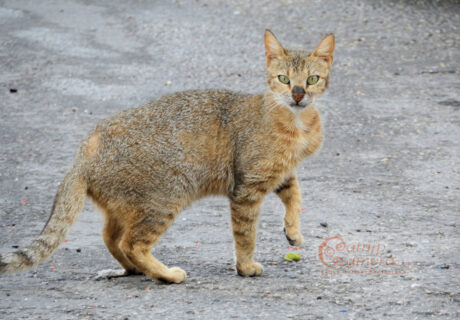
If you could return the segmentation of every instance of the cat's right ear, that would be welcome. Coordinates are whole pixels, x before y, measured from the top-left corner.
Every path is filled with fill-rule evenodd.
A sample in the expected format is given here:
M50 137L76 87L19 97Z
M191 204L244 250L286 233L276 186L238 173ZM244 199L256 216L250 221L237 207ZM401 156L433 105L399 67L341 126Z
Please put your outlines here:
M335 45L335 38L333 34L329 34L324 38L313 52L312 55L320 58L324 60L328 65L330 67L332 63L333 59L333 53Z
M285 56L286 56L286 52L285 50L275 36L270 30L266 29L265 31L264 40L265 45L266 61L266 65L268 66L271 62L272 60L276 59L280 59Z

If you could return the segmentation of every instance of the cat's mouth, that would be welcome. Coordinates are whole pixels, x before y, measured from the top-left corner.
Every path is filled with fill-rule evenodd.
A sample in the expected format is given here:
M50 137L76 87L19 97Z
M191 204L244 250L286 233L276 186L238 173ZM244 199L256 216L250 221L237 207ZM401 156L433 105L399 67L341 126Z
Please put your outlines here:
M295 108L302 108L306 107L306 103L302 103L292 102L294 103L290 103L290 107Z
M289 106L295 109L301 109L306 107L312 103L312 100L301 100L303 101L296 102L292 102L288 105L291 105Z
M306 107L312 104L313 103L313 99L307 99L305 98L298 102L294 101L293 101L289 103L289 106L292 108L297 109L301 109Z

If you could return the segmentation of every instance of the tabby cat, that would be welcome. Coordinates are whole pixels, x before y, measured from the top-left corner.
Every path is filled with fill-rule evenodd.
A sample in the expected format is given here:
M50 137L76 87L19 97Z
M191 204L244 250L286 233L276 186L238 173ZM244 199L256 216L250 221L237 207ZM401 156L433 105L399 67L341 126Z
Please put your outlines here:
M0 255L0 273L16 272L33 266L53 254L81 211L87 194L105 214L103 238L109 250L128 274L142 274L169 282L180 283L186 278L186 273L178 267L169 268L152 256L151 249L182 210L195 200L208 195L226 195L229 199L236 254L236 269L240 276L257 276L262 274L263 266L253 260L256 237L256 229L261 203L266 195L274 190L286 207L284 223L286 237L291 245L299 246L303 240L299 227L301 194L295 172L296 167L304 158L318 151L322 141L320 114L312 102L328 88L330 70L333 58L334 35L327 35L312 53L284 48L268 29L265 33L266 67L268 88L264 94L251 95L222 90L186 91L166 96L134 109L127 110L99 123L81 144L72 167L66 175L58 190L50 218L40 235L26 248L13 253Z

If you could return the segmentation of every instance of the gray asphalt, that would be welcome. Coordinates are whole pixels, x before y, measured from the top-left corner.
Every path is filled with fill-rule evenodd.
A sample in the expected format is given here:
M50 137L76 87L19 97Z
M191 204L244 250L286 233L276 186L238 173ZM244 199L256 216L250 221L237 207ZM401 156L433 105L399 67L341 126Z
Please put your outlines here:
M265 89L263 31L269 27L284 45L312 49L326 33L334 32L337 40L330 89L318 104L323 117L326 138L322 150L297 168L303 195L302 230L305 240L301 262L285 262L282 257L291 250L282 232L283 204L273 195L267 196L261 215L255 259L266 266L262 278L240 278L234 270L233 247L227 199L207 197L182 213L155 248L155 255L169 266L178 265L189 274L185 284L166 285L141 276L95 281L98 270L118 267L101 240L102 217L89 202L65 242L49 261L26 273L0 277L0 319L280 319L457 319L460 315L459 169L460 51L460 4L456 1L133 1L4 1L0 3L0 252L4 253L26 245L35 238L48 218L56 188L70 165L79 142L98 121L120 111L178 90L220 88L256 93ZM358 257L362 262L339 268L327 267L332 263L330 251L349 262ZM384 250L375 255L354 249L360 244L378 245ZM386 262L374 267L365 264L369 256ZM346 244L344 252L337 245L339 235Z

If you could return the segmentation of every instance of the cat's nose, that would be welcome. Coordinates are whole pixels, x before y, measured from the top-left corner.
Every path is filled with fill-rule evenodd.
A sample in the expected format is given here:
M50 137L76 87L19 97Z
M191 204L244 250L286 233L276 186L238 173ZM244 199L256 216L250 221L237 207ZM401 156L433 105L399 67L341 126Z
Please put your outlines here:
M303 98L305 94L305 89L299 86L294 86L292 90L292 96L293 98L297 103L300 102Z

